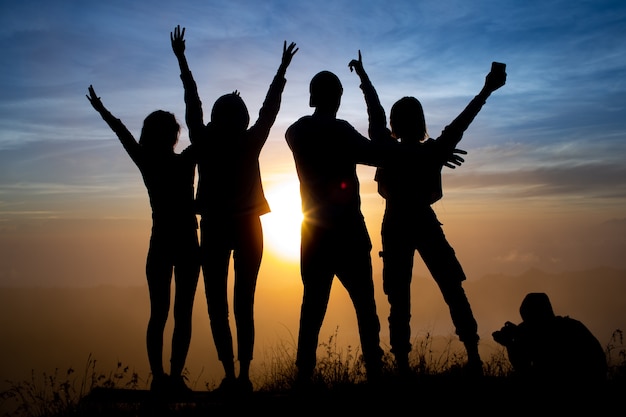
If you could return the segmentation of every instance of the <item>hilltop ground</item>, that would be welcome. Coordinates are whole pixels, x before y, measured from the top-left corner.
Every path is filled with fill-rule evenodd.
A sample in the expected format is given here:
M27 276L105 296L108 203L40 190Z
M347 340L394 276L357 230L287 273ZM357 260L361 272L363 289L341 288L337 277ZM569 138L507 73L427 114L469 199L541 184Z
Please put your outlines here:
M169 401L165 398L154 398L148 391L95 389L81 402L76 414L70 415L95 417L108 416L130 417L157 416L232 416L245 415L298 416L335 416L413 414L436 412L445 415L455 414L508 415L536 414L540 415L588 412L595 414L614 412L622 408L626 386L622 383L612 382L598 390L555 387L523 387L510 377L486 377L479 379L457 378L449 375L422 377L402 383L390 379L375 386L364 384L348 384L331 389L319 387L304 391L289 391L276 393L257 391L246 396L232 397L222 395L216 391L195 392L187 398L176 401Z

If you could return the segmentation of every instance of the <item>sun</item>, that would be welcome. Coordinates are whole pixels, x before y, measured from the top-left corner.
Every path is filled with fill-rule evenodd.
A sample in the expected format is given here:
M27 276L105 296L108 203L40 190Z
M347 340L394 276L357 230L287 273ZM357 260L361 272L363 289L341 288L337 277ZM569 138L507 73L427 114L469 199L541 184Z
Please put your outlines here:
M265 242L274 254L286 260L295 261L299 259L300 253L300 229L303 218L298 180L294 179L273 185L265 190L265 194L271 208L271 212L266 214L261 217L263 228Z

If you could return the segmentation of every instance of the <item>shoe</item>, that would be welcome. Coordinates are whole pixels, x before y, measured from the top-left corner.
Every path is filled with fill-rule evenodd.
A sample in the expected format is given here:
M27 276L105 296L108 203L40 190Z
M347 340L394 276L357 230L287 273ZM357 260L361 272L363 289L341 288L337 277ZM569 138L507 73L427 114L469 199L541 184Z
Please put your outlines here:
M292 385L292 389L295 393L300 394L304 394L308 393L313 390L314 386L312 378L308 373L304 373L300 372L297 375Z
M153 376L150 386L150 392L158 395L167 393L169 391L170 383L170 377L166 374L161 374L163 375Z
M253 385L251 381L247 378L237 378L236 383L237 388L237 392L243 394L248 394L253 392Z
M183 395L189 395L194 391L187 386L182 376L178 376L176 377L170 377L170 388L171 394L178 396Z
M478 360L471 360L469 361L468 361L463 370L466 375L470 377L474 377L479 378L484 376L483 365L482 361Z
M395 357L395 368L397 375L401 377L401 378L408 377L411 373L408 357L407 355L400 355Z
M217 389L215 390L217 391L224 394L230 394L236 391L237 385L237 381L235 378L229 377L225 377L221 382Z

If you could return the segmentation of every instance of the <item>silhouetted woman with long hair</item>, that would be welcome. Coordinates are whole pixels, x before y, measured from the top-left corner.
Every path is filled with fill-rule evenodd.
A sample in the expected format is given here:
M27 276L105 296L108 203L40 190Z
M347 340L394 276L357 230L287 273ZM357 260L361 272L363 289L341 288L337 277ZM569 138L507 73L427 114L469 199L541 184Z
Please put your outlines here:
M186 386L182 375L190 344L192 325L192 310L200 269L199 257L198 226L194 206L195 153L192 145L178 154L174 150L178 140L180 128L174 114L161 110L155 111L145 118L140 138L138 143L120 120L114 117L104 106L91 85L87 97L94 108L115 133L130 157L139 169L148 193L152 212L152 228L146 264L146 273L150 299L150 314L146 338L148 358L152 375L151 390L160 393L172 392L181 394L191 390ZM174 328L172 340L170 374L165 373L163 365L163 335L170 308L171 286L172 273L175 281L174 310Z
M198 169L199 176L196 200L201 218L201 260L211 328L219 359L225 369L225 377L220 385L220 389L245 393L253 390L249 375L249 367L252 360L255 334L253 305L257 279L263 252L263 235L260 216L270 211L261 183L259 157L280 108L282 92L286 83L285 72L297 50L294 43L284 43L281 63L271 83L256 122L249 127L250 119L247 107L237 91L219 97L213 105L210 123L204 124L202 106L193 77L185 56L184 28L177 26L171 36L172 49L179 62L186 103L186 121L192 143L200 145ZM239 376L235 376L233 341L230 327L227 294L227 281L231 254L234 262L234 313L236 325L239 367Z

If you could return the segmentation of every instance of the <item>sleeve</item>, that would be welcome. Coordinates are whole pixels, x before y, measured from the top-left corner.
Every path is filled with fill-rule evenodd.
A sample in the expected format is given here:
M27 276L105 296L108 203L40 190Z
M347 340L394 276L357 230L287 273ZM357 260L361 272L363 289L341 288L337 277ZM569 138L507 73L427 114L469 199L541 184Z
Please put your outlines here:
M360 88L362 89L366 103L369 123L368 126L368 134L371 140L375 143L384 143L395 142L386 124L386 117L384 109L381 104L378 95L369 78L366 78L361 84ZM376 170L374 179L377 183L377 192L384 198L388 197L387 189L387 177L385 168L379 166Z
M395 143L385 142L375 142L362 135L351 125L346 121L341 120L343 136L349 140L351 152L356 163L366 165L379 167L384 165L394 154L393 152Z
M362 89L366 103L369 123L368 126L368 136L374 141L388 141L393 140L391 133L386 124L386 117L384 109L381 104L377 93L368 77L367 79L363 81L360 87Z
M286 84L286 80L283 75L279 71L272 80L262 106L259 112L259 116L256 122L250 129L257 141L257 145L259 149L263 147L269 135L270 130L274 123L280 109L282 93Z
M117 136L122 145L132 160L138 165L140 164L141 149L140 146L130 132L122 122L111 114L108 110L105 109L99 112L103 119L109 126Z
M183 70L180 75L184 89L184 98L186 106L185 118L189 134L190 140L192 143L202 139L204 128L202 104L198 93L197 86L192 74L190 70Z
M447 126L444 129L441 135L437 140L443 147L445 151L451 152L461 140L464 133L482 108L486 101L485 97L479 94L473 98L463 111Z

